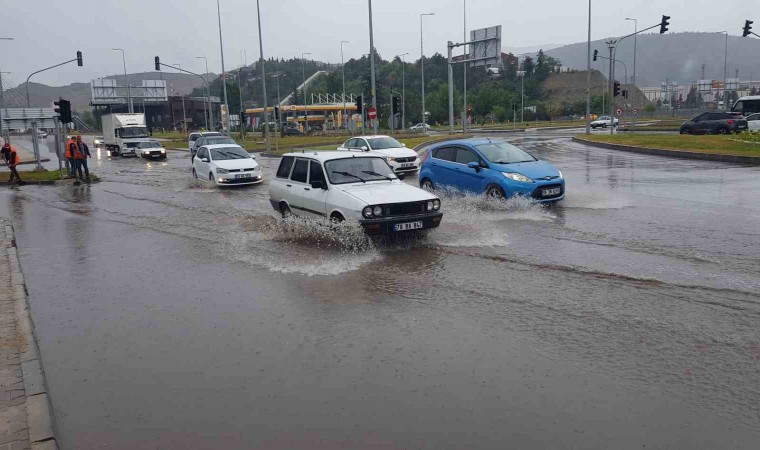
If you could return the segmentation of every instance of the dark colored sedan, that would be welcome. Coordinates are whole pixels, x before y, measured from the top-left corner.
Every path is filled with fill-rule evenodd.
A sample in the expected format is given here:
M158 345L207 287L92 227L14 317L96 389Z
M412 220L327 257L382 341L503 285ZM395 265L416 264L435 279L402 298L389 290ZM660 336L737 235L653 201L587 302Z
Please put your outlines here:
M706 112L682 124L680 128L680 134L721 134L736 133L748 130L748 121L742 117L741 113L725 112Z
M297 128L293 127L286 127L288 128L284 128L282 132L284 136L301 136L305 134L302 131Z

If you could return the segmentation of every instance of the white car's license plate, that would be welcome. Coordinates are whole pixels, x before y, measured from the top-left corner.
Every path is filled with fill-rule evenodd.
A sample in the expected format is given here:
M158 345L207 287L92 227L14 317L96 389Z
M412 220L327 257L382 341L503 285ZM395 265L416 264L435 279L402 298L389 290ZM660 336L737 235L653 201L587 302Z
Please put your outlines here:
M394 231L405 231L409 230L422 229L423 227L423 222L421 221L417 221L415 222L410 222L404 223L394 224Z
M544 197L555 196L560 194L561 190L561 188L552 188L550 189L543 189L542 192L542 196Z
M235 175L235 179L239 179L250 178L252 177L252 174L244 173L246 174L237 174Z
M405 168L414 167L414 163L403 163L399 166L402 168Z

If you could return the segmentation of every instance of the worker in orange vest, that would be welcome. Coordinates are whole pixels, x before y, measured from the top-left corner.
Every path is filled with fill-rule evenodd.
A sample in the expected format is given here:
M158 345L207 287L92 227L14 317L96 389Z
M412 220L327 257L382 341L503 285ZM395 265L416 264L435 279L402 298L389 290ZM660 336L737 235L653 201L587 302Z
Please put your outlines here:
M77 162L77 169L79 176L79 178L83 178L82 170L84 169L84 176L89 182L90 176L87 163L87 158L92 157L89 149L85 142L81 140L81 135L76 135L76 142L77 146L75 154L75 158Z
M9 155L7 164L10 170L11 174L9 178L9 185L16 179L19 185L24 184L16 168L16 166L20 163L20 159L15 148L9 145Z
M75 157L78 150L77 142L74 136L71 136L69 141L66 144L66 149L65 156L69 164L69 177L76 177L77 161Z

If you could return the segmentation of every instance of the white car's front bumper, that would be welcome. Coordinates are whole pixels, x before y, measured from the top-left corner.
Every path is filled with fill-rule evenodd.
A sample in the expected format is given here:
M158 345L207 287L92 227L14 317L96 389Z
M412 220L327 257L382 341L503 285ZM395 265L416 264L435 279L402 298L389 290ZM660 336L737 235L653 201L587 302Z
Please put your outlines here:
M418 171L420 167L420 162L419 158L415 157L412 161L409 161L409 158L397 158L388 162L394 172L399 173L405 173Z
M260 169L252 172L240 172L224 174L216 173L215 180L216 184L221 185L236 185L259 184L264 180Z

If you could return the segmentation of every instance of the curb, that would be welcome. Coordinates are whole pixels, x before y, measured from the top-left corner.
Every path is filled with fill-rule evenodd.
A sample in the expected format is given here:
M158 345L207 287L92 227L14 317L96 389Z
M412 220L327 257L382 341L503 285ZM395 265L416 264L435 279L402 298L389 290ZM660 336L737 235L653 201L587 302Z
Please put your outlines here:
M11 276L17 332L23 344L19 356L26 399L27 420L30 443L33 449L57 450L58 446L55 437L52 405L48 393L46 381L28 301L28 293L19 260L13 226L6 220L0 218L0 226L5 226L6 235L11 244L6 247L11 269Z
M588 140L575 136L571 139L576 142L591 146L615 150L619 150L651 155L663 156L680 158L733 163L751 165L760 165L760 157L752 156L721 154L704 153L643 147L597 142Z
M19 165L28 165L35 164L37 163L36 159L34 160L21 160L23 161L19 162ZM48 158L44 158L40 159L41 164L43 162L48 162L52 161Z

